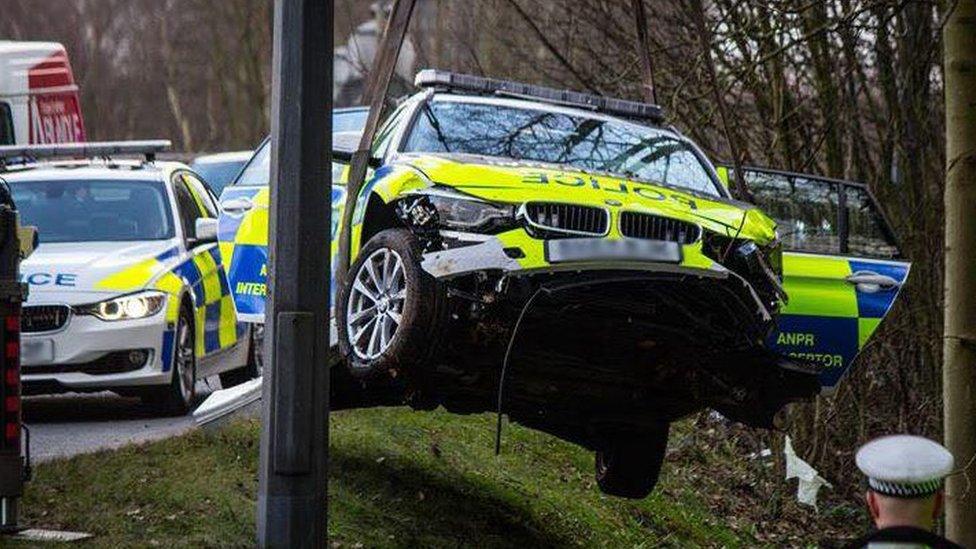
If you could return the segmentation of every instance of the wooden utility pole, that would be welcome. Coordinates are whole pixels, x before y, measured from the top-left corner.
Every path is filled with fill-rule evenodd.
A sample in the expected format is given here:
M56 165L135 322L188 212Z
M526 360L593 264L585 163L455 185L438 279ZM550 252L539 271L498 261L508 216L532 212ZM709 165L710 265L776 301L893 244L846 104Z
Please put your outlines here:
M336 271L337 285L345 282L350 263L351 227L355 206L368 169L368 163L375 134L378 127L386 96L406 34L415 4L415 0L395 0L392 11L377 49L376 56L369 71L364 91L363 101L370 105L368 117L357 149L353 155L347 183L347 193L339 238L339 257Z
M719 113L724 133L732 156L734 171L734 177L731 182L733 194L739 199L752 202L751 194L745 184L742 168L742 159L736 137L731 128L724 95L719 82L711 51L711 39L706 22L706 13L702 0L691 0L691 6L692 14L698 35L702 54L716 107Z
M943 30L944 48L946 134L945 239L945 301L943 389L945 443L959 466L968 469L947 479L946 495L946 536L965 547L976 547L976 407L976 0L958 0Z
M654 73L653 62L650 52L650 47L647 29L646 13L644 0L632 0L632 9L637 37L638 55L640 59L642 71L643 97L645 101L649 103L658 104L654 79Z
M269 366L265 374L257 508L257 545L261 547L326 547L327 537L327 483L329 388L328 348L329 318L329 238L331 222L331 171L329 161L331 142L333 0L276 0L274 7L272 78L271 181L269 238L270 296L266 319L265 355Z

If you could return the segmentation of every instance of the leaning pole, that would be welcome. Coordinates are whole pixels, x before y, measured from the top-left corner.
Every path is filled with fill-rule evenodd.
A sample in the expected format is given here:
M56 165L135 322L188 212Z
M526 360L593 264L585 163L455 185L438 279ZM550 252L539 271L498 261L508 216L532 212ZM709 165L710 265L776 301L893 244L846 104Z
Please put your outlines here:
M944 27L944 53L946 138L945 235L945 302L943 387L945 443L963 472L948 477L946 494L946 536L965 547L976 547L976 0L958 0Z
M272 81L271 164L269 242L269 302L266 315L265 350L268 367L265 371L257 512L257 545L261 547L325 547L327 540L328 375L329 291L329 239L331 224L331 120L333 0L275 0L274 7Z

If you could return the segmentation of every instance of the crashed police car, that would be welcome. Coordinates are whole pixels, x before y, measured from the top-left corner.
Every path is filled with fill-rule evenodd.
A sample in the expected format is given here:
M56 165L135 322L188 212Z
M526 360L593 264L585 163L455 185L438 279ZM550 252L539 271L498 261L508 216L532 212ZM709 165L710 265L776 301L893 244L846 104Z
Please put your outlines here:
M852 272L812 255L784 256L775 221L755 206L734 200L711 163L694 143L666 125L658 106L511 82L426 70L415 79L422 91L400 103L379 130L373 147L370 172L357 199L351 229L351 265L345 284L333 288L333 342L340 350L346 375L367 387L392 382L409 405L422 409L440 406L457 413L495 412L595 450L597 483L605 493L644 498L656 483L672 421L709 407L746 424L770 428L785 404L818 394L828 368L833 384L887 311L898 288L886 286L872 323L860 323L856 303L852 319L847 294L834 287L834 278ZM229 276L239 309L258 321L263 313L266 277L269 144L265 143L222 197L221 246L232 259ZM336 266L338 225L347 192L337 177L333 189L332 261ZM805 296L791 312L788 333L781 333L777 321L788 306L790 285ZM349 153L335 150L333 173L338 176ZM806 353L783 349L783 341L812 344ZM790 264L799 278L784 280L784 262Z
M196 379L219 374L225 384L239 383L257 374L247 325L239 322L217 246L217 207L215 197L197 175L182 164L154 161L155 153L168 148L168 141L147 141L0 147L0 178L9 186L23 224L37 227L39 243L35 252L21 264L21 278L30 291L22 312L22 379L25 393L109 390L142 398L160 413L185 414L193 405ZM119 155L145 155L146 160L116 160L108 157Z

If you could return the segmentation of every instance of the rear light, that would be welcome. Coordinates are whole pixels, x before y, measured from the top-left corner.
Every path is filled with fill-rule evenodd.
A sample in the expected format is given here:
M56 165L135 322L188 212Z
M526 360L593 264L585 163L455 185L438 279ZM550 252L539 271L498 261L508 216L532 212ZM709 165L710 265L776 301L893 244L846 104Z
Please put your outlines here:
M3 329L0 338L4 352L3 360L0 360L0 369L3 373L0 377L0 401L3 405L0 409L0 421L3 435L0 441L0 453L13 453L19 455L21 447L20 435L21 431L21 395L20 372L20 336L19 305L12 313L4 318Z

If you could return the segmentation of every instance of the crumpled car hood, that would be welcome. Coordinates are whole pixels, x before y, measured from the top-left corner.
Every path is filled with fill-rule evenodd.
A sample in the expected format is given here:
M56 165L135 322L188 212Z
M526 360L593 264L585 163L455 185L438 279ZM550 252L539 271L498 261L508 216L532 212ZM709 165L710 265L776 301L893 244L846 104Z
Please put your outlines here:
M696 223L712 231L729 236L753 240L763 246L775 239L775 222L753 205L724 198L711 196L647 182L580 170L569 166L558 166L470 155L406 154L402 159L421 172L435 184L449 186L467 194L496 203L520 203L528 201L543 201L564 202L602 207L617 206L625 210L649 212Z

